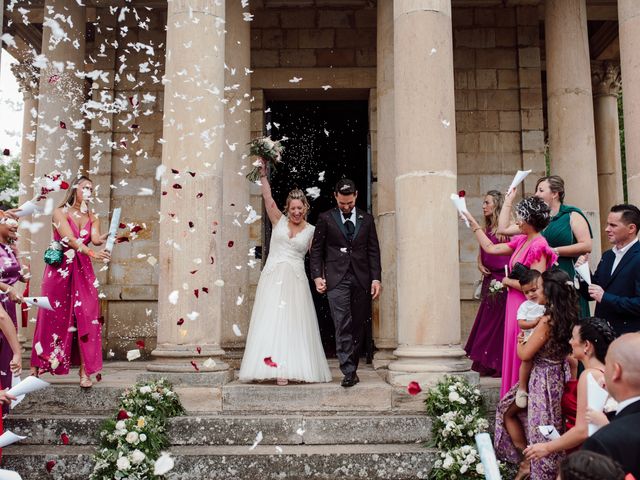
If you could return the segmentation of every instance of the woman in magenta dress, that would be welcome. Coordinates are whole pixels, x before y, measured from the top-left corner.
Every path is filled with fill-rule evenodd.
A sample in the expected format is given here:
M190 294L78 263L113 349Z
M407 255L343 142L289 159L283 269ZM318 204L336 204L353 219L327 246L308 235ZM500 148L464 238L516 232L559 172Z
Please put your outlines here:
M489 290L492 281L500 282L504 279L505 273L504 267L508 264L510 256L491 255L480 249L478 257L478 268L483 276L481 295L481 301L474 324L465 347L468 356L472 361L472 369L484 376L501 377L502 363L505 311L507 295L507 289L503 287L502 291L493 294ZM485 223L484 231L493 244L504 242L509 237L497 237L496 231L499 216L503 202L503 195L498 190L492 190L486 193L482 206Z
M510 272L517 262L527 267L543 272L554 264L557 257L544 238L540 233L548 224L550 220L550 210L547 204L539 198L533 196L525 198L519 202L516 208L516 223L522 234L514 236L508 243L494 244L487 236L474 218L467 213L471 228L482 249L486 252L493 255L511 255L508 267ZM517 338L519 331L516 316L518 308L525 298L517 279L505 277L503 281L508 290L505 313L501 393L501 398L518 379L520 360L517 355ZM516 192L512 192L506 196L508 201L512 200Z
M35 374L47 371L57 375L68 374L71 365L79 365L80 386L88 389L92 384L90 376L102 370L102 347L100 311L92 260L109 261L111 255L105 250L95 252L87 246L91 243L100 247L108 235L100 235L99 222L87 206L93 192L93 184L89 178L82 176L73 183L62 205L53 211L53 240L61 243L64 253L61 264L47 265L43 277L41 296L47 296L54 310L39 309L34 335L31 360L32 370Z

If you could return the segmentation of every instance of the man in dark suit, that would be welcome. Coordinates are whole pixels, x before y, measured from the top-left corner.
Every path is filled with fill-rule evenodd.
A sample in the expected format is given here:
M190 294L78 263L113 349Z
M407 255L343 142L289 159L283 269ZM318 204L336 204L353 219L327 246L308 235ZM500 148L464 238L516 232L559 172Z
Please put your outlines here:
M608 320L611 325L618 335L626 333L640 331L640 244L637 237L640 227L640 210L633 205L622 204L612 207L608 215L606 231L609 241L615 246L604 253L592 277L592 284L588 286L584 281L580 282L580 292L584 298L596 300L595 316ZM582 256L576 261L576 266L583 264L587 261L587 256Z
M638 457L640 450L640 333L629 333L620 337L610 344L605 361L605 381L609 393L618 403L616 414L608 425L603 427L585 441L581 449L600 453L618 462L623 468L625 472L633 474L635 478L640 478L640 461Z
M341 386L350 387L359 382L357 370L363 333L363 327L371 312L371 300L379 296L381 289L381 266L379 245L373 217L368 212L355 208L357 192L354 182L348 179L342 179L337 184L334 191L337 207L321 214L317 220L310 255L311 276L319 293L327 293L330 308L335 328L336 350L341 370L344 375Z

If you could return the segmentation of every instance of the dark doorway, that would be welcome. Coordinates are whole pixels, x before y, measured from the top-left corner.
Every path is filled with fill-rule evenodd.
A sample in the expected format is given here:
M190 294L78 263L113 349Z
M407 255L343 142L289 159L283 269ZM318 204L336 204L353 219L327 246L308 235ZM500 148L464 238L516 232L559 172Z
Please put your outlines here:
M308 219L309 223L315 224L319 214L335 206L333 191L335 183L341 178L351 178L357 184L359 192L356 206L366 210L369 196L368 135L368 105L366 101L270 101L267 105L265 122L268 134L275 139L287 138L283 143L285 147L283 163L271 176L272 194L278 206L284 206L288 192L297 187L306 192L307 188L316 187L320 190L316 200L307 194L311 207ZM324 349L328 357L335 356L335 344L334 329L326 296L317 294L310 279ZM267 220L265 224L265 247L269 244L271 226ZM308 257L305 263L308 271Z

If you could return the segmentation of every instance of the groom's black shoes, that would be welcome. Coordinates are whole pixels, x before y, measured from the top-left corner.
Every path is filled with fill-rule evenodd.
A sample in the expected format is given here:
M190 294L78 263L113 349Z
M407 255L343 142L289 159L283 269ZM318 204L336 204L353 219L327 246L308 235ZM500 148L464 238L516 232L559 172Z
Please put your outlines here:
M341 383L342 388L343 387L351 387L358 383L359 383L359 378L355 372L349 374L346 374L344 377Z

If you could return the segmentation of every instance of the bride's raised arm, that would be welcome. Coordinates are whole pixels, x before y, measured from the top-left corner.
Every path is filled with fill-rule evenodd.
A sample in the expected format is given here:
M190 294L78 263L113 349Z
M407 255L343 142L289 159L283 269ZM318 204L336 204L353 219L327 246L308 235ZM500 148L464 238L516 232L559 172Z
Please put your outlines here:
M261 164L262 162L260 177L261 189L266 211L271 223L275 225L283 215L272 196L271 190L266 171L266 166L265 161L261 159Z

